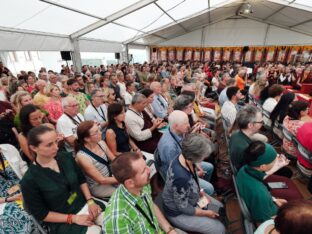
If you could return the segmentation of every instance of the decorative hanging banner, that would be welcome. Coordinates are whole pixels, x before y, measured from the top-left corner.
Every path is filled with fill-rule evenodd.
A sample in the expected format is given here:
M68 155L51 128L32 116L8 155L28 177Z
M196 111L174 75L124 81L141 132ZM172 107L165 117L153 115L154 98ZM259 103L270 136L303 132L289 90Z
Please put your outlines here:
M183 61L183 56L184 48L183 47L180 47L176 48L176 59L179 61Z
M161 61L167 61L167 48L160 48L160 57Z
M157 63L158 61L158 48L151 48L151 53L150 51L151 57L151 62L153 63Z
M312 48L312 46L303 46L302 50L303 62L306 62L310 57L311 52Z
M201 59L201 49L200 48L196 48L194 51L194 61L200 61Z
M287 51L289 47L284 46L281 46L277 47L277 52L276 50L277 56L277 62L284 63L285 63L287 52Z
M235 47L233 50L233 61L236 62L241 62L242 52L242 48L240 47Z
M222 61L226 62L230 61L231 56L232 48L228 47L224 47L226 48L223 48L223 52Z
M192 60L193 48L186 48L185 53L185 58L184 56L185 59L183 60L188 61Z
M273 62L274 60L274 58L276 47L272 46L271 47L267 47L267 52L265 61L268 62Z
M205 48L204 51L204 62L211 62L212 48Z
M296 57L299 52L300 48L299 46L292 46L291 48L290 46L289 52L287 58L287 64L295 62Z
M254 60L256 62L261 62L263 57L264 49L264 47L255 47L255 50L254 55L255 53Z
M169 49L168 47L168 60L170 61L174 61L175 59L175 48L174 47L170 47Z
M254 47L249 47L249 50L245 52L244 57L244 62L245 62L249 63L253 61L253 57Z
M216 62L220 62L221 58L221 48L214 48L214 52L213 61Z

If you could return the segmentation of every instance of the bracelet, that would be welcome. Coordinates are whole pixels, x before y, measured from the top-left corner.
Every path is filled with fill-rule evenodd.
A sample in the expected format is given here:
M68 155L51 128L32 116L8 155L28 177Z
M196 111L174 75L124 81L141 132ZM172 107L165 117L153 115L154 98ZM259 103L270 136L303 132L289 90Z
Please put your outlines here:
M72 224L73 222L72 217L74 216L72 214L68 214L67 219L67 224Z
M91 198L92 199L88 199L87 202L88 205L91 205L95 203L93 199Z
M168 231L165 233L168 234L172 231L176 229L175 228L171 226L170 226Z

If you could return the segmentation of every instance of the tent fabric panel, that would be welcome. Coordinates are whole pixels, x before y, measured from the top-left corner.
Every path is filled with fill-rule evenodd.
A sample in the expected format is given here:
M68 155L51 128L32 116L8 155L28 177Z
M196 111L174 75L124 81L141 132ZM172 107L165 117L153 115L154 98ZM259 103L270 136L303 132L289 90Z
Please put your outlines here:
M23 33L10 32L0 31L0 51L60 51L64 50L65 51L69 51L73 50L70 40L68 38L38 35Z
M79 46L80 52L104 52L108 53L121 52L123 51L123 45L119 43L109 42L99 41L84 39L80 39L79 42Z

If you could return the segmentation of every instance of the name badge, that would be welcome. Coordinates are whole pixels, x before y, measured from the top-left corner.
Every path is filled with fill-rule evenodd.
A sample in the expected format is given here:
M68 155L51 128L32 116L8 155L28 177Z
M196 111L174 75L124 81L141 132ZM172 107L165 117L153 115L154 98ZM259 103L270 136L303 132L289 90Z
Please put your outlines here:
M77 193L75 191L73 194L72 192L69 198L68 197L67 203L70 205L74 202L77 197Z

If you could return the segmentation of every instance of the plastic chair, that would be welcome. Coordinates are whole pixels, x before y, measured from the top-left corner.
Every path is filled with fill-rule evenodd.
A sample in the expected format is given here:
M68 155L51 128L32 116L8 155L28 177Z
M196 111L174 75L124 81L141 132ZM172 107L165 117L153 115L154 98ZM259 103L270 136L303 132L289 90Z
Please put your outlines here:
M232 177L235 189L236 194L241 212L243 220L242 221L245 231L246 234L253 234L255 229L255 226L249 211L244 201L240 196L236 182L235 176L233 175Z
M294 137L294 139L293 139L296 144L297 151L298 151L303 158L311 163L312 163L312 152L311 152L307 149ZM297 160L297 168L301 175L303 175L303 177L309 178L310 176L305 171L303 166L298 165L299 163Z

